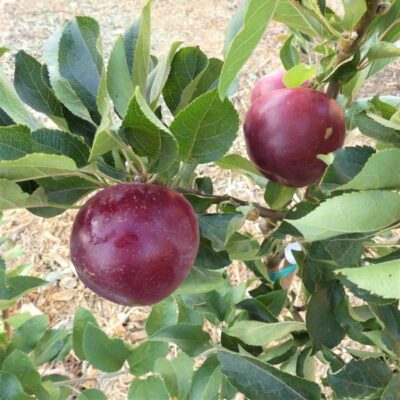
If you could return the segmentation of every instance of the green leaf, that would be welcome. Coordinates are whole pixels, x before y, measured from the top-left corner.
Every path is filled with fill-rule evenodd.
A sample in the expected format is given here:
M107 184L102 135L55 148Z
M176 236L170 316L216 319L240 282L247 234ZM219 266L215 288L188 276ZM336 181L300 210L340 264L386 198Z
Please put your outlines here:
M48 395L42 386L40 374L37 371L34 363L27 354L19 350L14 350L6 357L2 365L2 371L7 372L15 376L20 382L27 393L36 395L41 400L48 399Z
M49 78L52 87L56 96L62 104L76 116L91 123L93 122L88 110L83 102L77 94L68 80L61 76L60 72L59 57L59 52L60 42L62 34L62 30L59 30L50 37L45 44L44 51L44 58L48 66ZM93 80L89 80L90 83ZM92 100L93 102L93 95Z
M400 195L386 191L369 191L367 192L357 192L346 194L327 200L314 210L301 219L286 221L301 231L306 240L313 241L326 239L349 233L371 233L387 227L388 227L400 219Z
M345 29L349 30L353 29L367 10L366 4L365 0L342 0L344 8L345 14L342 20L342 24Z
M317 72L317 67L311 66L304 64L300 64L295 66L285 73L283 80L286 87L291 88L297 88L302 86L302 85L313 77L314 77Z
M220 77L223 66L223 61L219 59L215 58L211 58L208 65L205 69L201 74L201 78L197 81L196 89L193 95L193 99L198 97L205 93L213 90L218 87Z
M212 244L212 246L215 251L219 251L223 250L233 233L243 225L244 221L243 215L236 213L232 213L230 214L209 214L199 215L198 218L200 229L201 237L209 240Z
M16 377L9 373L0 371L0 386L1 390L2 400L32 400L32 398L24 393L22 386Z
M280 0L277 7L274 18L275 20L284 24L291 29L295 29L312 37L320 37L329 36L329 34L315 16L313 12L301 4L290 0Z
M264 198L268 205L273 209L281 209L285 207L291 200L296 191L295 189L284 186L274 182L270 181L268 183L264 194Z
M292 69L292 68L301 63L301 60L299 54L297 50L292 43L295 37L292 33L285 42L280 51L280 58L285 69L288 70Z
M20 313L14 314L5 320L11 327L15 329L19 327L25 322L29 319L31 318L31 314L28 312L22 312L24 313Z
M5 113L0 107L0 126L6 126L15 125L15 123L10 117L7 113Z
M163 97L168 107L174 115L177 113L189 104L192 99L198 83L206 69L209 62L207 56L201 51L199 47L187 47L179 50L175 55L173 59L168 79L163 90Z
M41 64L34 58L23 51L19 51L16 56L15 61L15 65L14 86L18 94L23 101L35 110L45 114L56 121L61 123L65 126L63 106L57 98L49 82L47 67Z
M400 394L400 375L396 375L398 376L393 377L385 389L382 395L381 400L396 400L396 395L397 397L399 392Z
M64 27L60 38L58 55L59 69L60 75L67 80L76 94L88 110L94 122L100 122L100 115L97 108L97 97L103 65L100 44L100 31L98 23L94 19L87 17L76 17L69 22Z
M151 336L163 328L174 325L178 322L178 310L177 305L171 296L154 305L147 319L145 328L148 335Z
M51 361L55 361L63 359L70 350L72 346L70 333L64 329L51 329L47 330L43 337L39 341L36 348L32 351L32 358L37 366L47 363Z
M224 248L228 251L231 260L254 260L262 257L258 255L260 250L260 246L257 240L256 240L249 234L245 234L243 235L237 232L235 232L231 237Z
M86 389L80 394L79 395L77 400L107 400L107 399L104 393L97 389Z
M128 400L169 400L170 398L163 382L160 378L154 376L150 376L147 378L141 380L137 379L133 381L129 388L128 396Z
M219 96L223 99L227 95L232 83L243 66L249 58L263 36L267 27L275 12L279 1L267 0L251 0L246 2L246 6L240 10L245 14L241 19L242 23L237 33L232 39L231 43L226 47L226 51L224 65L222 69L219 85Z
M385 121L383 118L379 120L377 117L370 114L366 112L368 111L364 111L359 113L354 116L354 121L356 125L363 134L377 140L385 143L392 144L399 148L400 145L400 131L384 125Z
M191 204L196 213L200 214L205 212L217 201L211 196L203 195L185 194L185 197Z
M186 295L206 293L218 289L224 285L224 280L221 273L204 269L193 267L189 275L185 280L179 287L175 292L175 294L182 295Z
M163 342L151 341L145 341L133 349L130 354L127 360L129 365L131 374L133 375L140 376L154 370L155 361L159 358L164 358L168 354L169 348L168 344Z
M377 359L367 359L365 360L353 360L341 370L335 374L328 374L328 382L338 397L339 398L364 398L375 395L376 396L389 382L392 377L392 373L387 365L383 360Z
M191 103L176 116L170 127L179 144L179 154L182 160L187 163L196 163L198 164L211 162L219 159L228 151L236 137L239 126L239 119L235 109L229 100L221 101L216 89L199 97Z
M98 326L96 319L90 311L84 308L78 308L75 313L73 325L73 332L72 336L73 344L73 348L76 355L80 360L85 360L86 358L83 347L83 341L85 329L87 328L88 324L92 324L94 326Z
M210 241L204 238L201 238L200 243L199 251L194 265L200 268L205 268L214 270L217 269L221 269L231 264L231 259L230 261L229 254L225 251L217 252L213 249Z
M368 160L376 151L371 147L365 146L361 147L357 146L355 147L347 147L336 151L334 161L327 169L322 182L321 186L323 190L332 191L338 187L347 183L352 180L355 176L359 174Z
M255 358L240 355L226 352L218 352L218 358L221 363L223 374L227 376L232 384L241 392L253 400L285 400L289 399L294 400L319 400L321 396L320 388L317 384L281 371Z
M185 301L181 298L185 296L175 296L175 300L178 305L178 312L179 314L178 323L197 325L201 325L204 324L204 315L199 311L195 310L189 300L187 306ZM186 300L193 297L190 296L186 296L185 299Z
M0 109L10 118L17 124L25 125L29 127L34 129L39 127L39 123L35 121L29 113L20 99L17 93L8 80L4 73L0 71L0 91L2 94L0 98Z
M123 126L129 143L138 155L148 157L153 161L150 168L155 172L165 171L176 159L178 149L177 142L168 129L157 117L152 111L146 102L138 88L134 96L130 102L128 108L126 115L123 121Z
M14 330L12 339L10 345L10 349L18 349L26 353L31 352L36 346L39 341L44 335L46 331L49 321L47 315L38 315L40 316L35 316L29 319L16 329Z
M31 290L44 285L48 282L39 278L27 276L16 276L14 277L9 277L7 280L7 284L6 288L0 289L0 299L9 300L15 300L22 296L25 293Z
M267 185L268 181L251 163L250 161L237 154L230 154L225 156L221 159L216 162L216 165L224 169L236 171L240 173L244 174L248 176L256 182L259 186L264 187Z
M216 356L208 357L197 371L196 371L194 375L190 392L190 400L212 400L216 399L222 383L222 377L220 364Z
M53 89L50 84L48 67L41 64L31 56L20 50L16 57L16 61L14 81L14 85L17 92L23 101L35 110L45 114L64 130L68 130L75 133L83 136L91 141L94 130L94 126L72 114L58 99Z
M0 210L7 210L19 208L24 208L29 200L30 196L29 194L23 192L19 185L13 182L9 181L5 179L0 179Z
M32 132L32 146L33 152L40 153L64 155L73 159L78 167L84 166L88 163L89 153L89 148L85 142L78 136L57 130L43 129Z
M47 178L37 179L36 181L44 191L50 204L54 205L59 204L62 206L71 205L75 203L87 194L94 190L98 189L98 186L91 182L79 177L66 177L64 178ZM28 205L32 207L33 205L34 195L32 195ZM56 209L57 213L64 211L63 209Z
M300 322L290 321L271 323L267 323L255 321L238 321L231 327L225 330L226 334L238 338L247 344L255 346L261 346L286 337L293 332L297 332L306 330L305 324Z
M400 300L400 288L398 284L400 277L400 260L395 260L360 268L348 268L335 271L339 276L344 279L344 285L348 280L360 288L381 297L391 299L395 298Z
M110 55L107 71L107 85L108 91L116 109L116 110L121 117L125 116L128 105L131 98L134 93L134 87L132 83L125 50L124 36L120 36L116 41Z
M86 165L88 160L89 153L89 149L86 143L78 136L57 130L41 129L35 131L31 133L26 126L18 126L0 127L0 160L14 160L20 158L32 152L63 155L71 157L75 161L79 167Z
M272 365L276 365L288 360L290 358L297 352L293 339L290 339L280 344L268 348L267 352L259 357L260 360L267 362Z
M12 125L14 126L0 127L0 160L14 160L22 157L32 152L32 146L31 142L30 131L28 127L20 125Z
M59 176L71 174L77 170L76 163L70 158L60 155L35 153L37 154L29 154L16 160L10 161L0 161L0 176L15 181L23 181L52 176Z
M359 190L386 189L398 189L400 186L400 175L396 165L400 165L400 149L388 149L372 155L364 166L360 173L355 176L350 182L336 188L336 190Z
M334 269L344 265L349 266L357 266L363 253L363 245L365 241L365 236L356 234L354 235L348 235L342 236L328 240L313 242L311 245L308 256L310 260L310 264L317 263L321 261L325 263L327 269ZM335 279L333 275L329 274L325 277L329 280ZM325 279L317 279L321 281L325 281ZM306 272L304 267L304 275Z
M132 82L134 88L138 86L140 87L142 93L146 93L146 83L149 70L150 52L150 35L151 13L151 0L148 0L142 11L140 19L138 35L134 43L134 55L131 74Z
M83 337L83 351L88 361L95 367L105 372L114 372L121 369L130 352L130 350L122 339L109 339L105 333L99 328L89 322L86 327Z
M397 359L400 358L400 311L398 308L398 304L392 300L392 304L387 305L383 305L371 304L370 308L376 317L379 324L383 329L382 331L378 331L378 336L383 345L378 344L378 348L379 347L390 355L395 355Z
M157 360L155 364L155 371L161 375L171 398L179 400L186 400L187 397L190 390L193 372L194 360L184 353L181 353L171 361L163 358Z
M209 335L203 329L202 325L176 324L177 325L168 326L159 330L151 336L151 340L155 340L174 343L190 356L194 357L199 355L210 347L209 343L210 339Z
M101 156L118 147L119 143L112 133L108 128L103 130L98 130L96 133L90 153L89 162L96 160L100 156Z
M271 292L264 295L261 295L251 299L246 299L235 305L238 309L243 309L249 312L251 319L254 319L258 321L269 322L276 322L278 317L280 314L287 300L287 292L284 290L275 290Z
M373 61L385 58L392 58L399 57L400 55L400 48L398 44L387 42L378 42L374 44L368 49L368 51L367 56L369 60Z
M157 104L159 98L162 93L167 81L170 74L172 62L179 47L181 46L182 42L174 42L171 47L166 57L162 59L152 73L154 77L150 87L148 84L147 91L147 96L149 104L153 105Z
M341 286L335 283L334 284L318 289L311 297L307 309L306 321L307 331L311 339L314 349L322 349L324 345L328 348L332 348L338 345L345 336L346 332L340 325L335 316L335 308L343 295L343 290ZM329 335L325 334L329 331Z

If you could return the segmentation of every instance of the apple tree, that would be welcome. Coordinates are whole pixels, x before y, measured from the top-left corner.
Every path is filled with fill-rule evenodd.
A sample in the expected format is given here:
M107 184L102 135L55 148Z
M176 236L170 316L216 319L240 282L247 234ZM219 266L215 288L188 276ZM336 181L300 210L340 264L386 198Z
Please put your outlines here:
M133 375L127 398L138 400L234 399L239 392L249 399L367 399L400 400L400 241L400 96L359 96L367 81L400 57L400 0L342 0L343 13L334 12L323 0L244 0L228 25L222 59L208 57L199 47L174 42L166 56L153 55L151 47L151 1L147 2L138 20L115 40L109 59L104 60L99 25L92 17L74 17L45 42L42 62L22 50L16 54L13 83L0 72L0 210L24 208L41 218L52 218L71 208L80 208L71 233L71 258L81 279L91 290L112 301L133 306L153 304L145 326L148 339L138 345L106 336L89 309L76 309L73 330L49 328L47 317L22 314L12 308L25 293L47 283L26 274L26 266L6 267L6 262L20 255L20 248L3 238L0 268L0 307L3 311L3 332L0 337L0 399L66 399L82 380L37 372L43 364L62 359L72 351L81 360L108 374L122 370ZM280 52L282 68L260 79L251 94L252 103L245 120L241 122L232 99L238 86L238 74L262 38L272 19L287 25L287 36ZM259 196L258 203L218 192L203 166L208 163L251 179ZM228 268L234 260L247 267L246 278L238 285L232 285ZM231 148L242 127L249 157L233 153ZM80 392L78 399L102 399L106 397L95 388ZM171 358L170 346L178 349Z

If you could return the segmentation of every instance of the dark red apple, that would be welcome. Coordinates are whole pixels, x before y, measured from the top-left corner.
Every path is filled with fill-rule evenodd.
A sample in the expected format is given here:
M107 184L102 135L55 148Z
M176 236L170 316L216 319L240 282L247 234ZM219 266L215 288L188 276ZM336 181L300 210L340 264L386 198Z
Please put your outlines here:
M279 68L264 76L257 81L252 92L251 101L253 104L255 100L264 95L272 91L286 88L283 82L283 79L286 72L285 68Z
M101 296L114 302L125 305L141 305L154 304L171 294L187 276L195 260L199 246L199 229L196 216L189 202L180 194L171 189L162 186L147 184L120 184L101 190L83 206L76 217L73 225L70 244L72 261L80 278L86 286Z
M323 174L327 165L316 156L320 154L327 154L334 151L343 145L345 136L345 121L343 111L336 101L325 94L317 91L305 88L283 89L271 92L257 99L253 104L247 114L244 129L244 135L249 156L258 169L270 180L291 187L301 187L309 185L319 179Z

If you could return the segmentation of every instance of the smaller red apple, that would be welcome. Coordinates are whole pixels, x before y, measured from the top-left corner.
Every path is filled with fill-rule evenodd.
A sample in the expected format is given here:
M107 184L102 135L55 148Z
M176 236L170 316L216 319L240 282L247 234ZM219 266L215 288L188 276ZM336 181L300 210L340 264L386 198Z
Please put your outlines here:
M264 176L273 181L289 187L303 187L311 184L321 178L326 168L326 164L318 158L318 155L331 153L342 146L345 138L345 119L342 109L336 101L325 94L315 90L303 88L275 90L257 99L252 105L247 114L244 126L244 134L249 157Z

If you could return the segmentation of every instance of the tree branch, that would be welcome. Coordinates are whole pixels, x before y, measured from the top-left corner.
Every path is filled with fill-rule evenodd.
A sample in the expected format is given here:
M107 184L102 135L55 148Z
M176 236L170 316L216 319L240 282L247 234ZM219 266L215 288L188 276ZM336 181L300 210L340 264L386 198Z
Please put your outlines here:
M12 330L11 326L5 321L9 318L9 309L7 309L2 311L2 316L4 327L7 337L8 340L10 340L12 336Z
M260 204L240 199L227 195L212 195L206 194L202 192L194 190L188 190L180 188L176 188L175 190L182 194L187 195L194 195L212 199L216 205L224 202L228 202L239 205L247 205L251 204L258 210L260 217L267 218L273 220L279 221L284 219L286 212L283 211L273 210L260 205Z
M366 0L367 10L352 31L349 38L344 39L340 42L338 54L336 62L336 66L340 65L344 62L352 57L360 48L364 41L366 32L368 28L378 11L378 6L381 0ZM329 84L327 91L327 93L330 97L335 98L339 95L341 88L341 83L334 81Z

